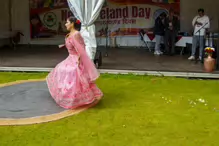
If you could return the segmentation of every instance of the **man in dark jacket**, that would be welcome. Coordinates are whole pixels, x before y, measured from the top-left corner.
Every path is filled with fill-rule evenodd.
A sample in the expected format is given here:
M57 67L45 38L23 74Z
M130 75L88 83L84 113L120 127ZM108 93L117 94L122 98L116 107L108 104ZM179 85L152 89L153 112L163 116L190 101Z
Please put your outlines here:
M173 10L170 10L169 12L169 16L165 18L165 23L164 21L165 28L165 30L164 41L166 54L167 52L170 55L174 55L175 53L175 44L176 38L178 34L179 28L179 22L178 18L174 16L174 14Z
M154 29L155 39L156 40L155 49L154 55L160 55L164 53L160 50L160 45L163 37L164 35L164 20L166 15L167 14L163 13L155 20L155 25Z

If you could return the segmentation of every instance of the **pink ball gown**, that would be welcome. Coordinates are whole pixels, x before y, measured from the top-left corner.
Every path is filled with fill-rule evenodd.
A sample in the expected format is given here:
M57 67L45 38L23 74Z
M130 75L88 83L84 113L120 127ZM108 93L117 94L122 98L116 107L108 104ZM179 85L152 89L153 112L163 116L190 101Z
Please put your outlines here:
M94 82L99 76L99 73L95 66L93 62L88 56L85 50L85 45L82 37L81 36L80 32L75 32L74 34L67 37L65 41L65 45L68 49L69 55L66 59L57 65L49 74L46 79L50 94L56 102L57 104L66 109L71 109L79 107L93 102L97 99L99 99L104 95ZM81 62L78 64L79 57Z

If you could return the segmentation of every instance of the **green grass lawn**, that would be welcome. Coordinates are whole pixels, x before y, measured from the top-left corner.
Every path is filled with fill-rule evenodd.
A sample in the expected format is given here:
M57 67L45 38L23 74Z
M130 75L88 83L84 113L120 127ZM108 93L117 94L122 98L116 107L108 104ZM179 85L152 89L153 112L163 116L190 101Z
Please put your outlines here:
M218 146L219 142L219 81L191 80L175 78L155 77L127 75L102 75L98 82L98 86L101 88L105 95L101 102L95 107L79 114L65 119L49 123L36 125L0 127L0 146L89 146L214 146ZM7 73L0 73L0 83L10 82L16 80L33 79L45 77L47 74ZM204 98L205 102L201 101L196 100Z

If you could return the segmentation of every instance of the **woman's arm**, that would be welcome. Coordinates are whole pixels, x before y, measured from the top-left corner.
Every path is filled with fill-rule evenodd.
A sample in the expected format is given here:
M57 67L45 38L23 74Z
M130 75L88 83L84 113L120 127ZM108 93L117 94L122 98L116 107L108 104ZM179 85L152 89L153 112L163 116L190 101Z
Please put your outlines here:
M73 46L74 46L75 49L79 57L78 56L78 60L80 63L81 56L85 54L86 53L85 48L84 40L83 39L80 33L81 32L76 32L74 35L74 36L71 41Z

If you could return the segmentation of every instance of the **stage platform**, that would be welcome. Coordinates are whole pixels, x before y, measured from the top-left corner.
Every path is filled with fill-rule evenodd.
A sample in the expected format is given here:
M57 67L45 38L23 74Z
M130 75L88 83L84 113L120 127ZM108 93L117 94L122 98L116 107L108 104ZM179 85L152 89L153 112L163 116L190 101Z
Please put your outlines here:
M198 74L205 74L202 63L193 61L188 61L187 59L189 55L181 55L169 56L161 55L163 56L154 56L153 53L143 48L110 48L106 51L108 52L108 57L103 57L103 65L99 68L104 72L109 71L117 72L121 71L122 72L145 72L146 74L151 72L168 72L175 73ZM30 70L34 70L40 69L45 71L49 71L50 69L55 67L56 65L67 57L68 53L66 49L60 49L56 46L50 46L40 45L38 46L30 46L32 47L24 46L20 46L15 50L7 48L0 49L0 70L6 71L11 68L7 68L12 66L14 70L18 71L22 67ZM219 71L215 71L212 75L218 75ZM101 51L105 52L104 46L103 48L100 48ZM212 74L207 74L208 75Z

